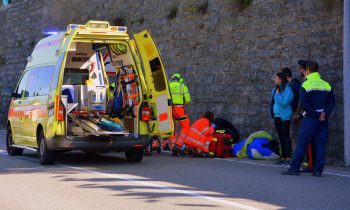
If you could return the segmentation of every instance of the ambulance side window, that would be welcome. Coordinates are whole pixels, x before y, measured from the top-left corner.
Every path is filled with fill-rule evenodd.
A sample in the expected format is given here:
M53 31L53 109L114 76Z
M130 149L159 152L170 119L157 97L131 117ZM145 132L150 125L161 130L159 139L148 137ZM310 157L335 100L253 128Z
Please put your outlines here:
M22 98L23 96L24 91L25 93L25 87L27 80L28 76L28 72L30 71L26 71L23 75L20 82L19 83L18 87L16 92L18 97L16 98Z
M37 86L35 91L35 95L37 96L41 96L48 95L50 87L50 85L54 69L54 67L52 66L46 66L44 67L40 67L36 73L37 73Z
M60 72L62 65L63 57L64 59L65 55L66 54L62 53L58 60L56 67L55 66L54 74L51 85L51 90L52 90L56 89L58 85L58 81L60 73Z
M30 97L35 96L35 90L37 85L38 77L38 73L37 75L38 69L31 69L29 73L29 74L26 85L24 97Z
M160 59L157 57L148 62L150 63L151 70L153 79L153 81L157 81L153 83L156 91L162 91L166 90L166 86L164 73L162 69L161 62L160 64Z

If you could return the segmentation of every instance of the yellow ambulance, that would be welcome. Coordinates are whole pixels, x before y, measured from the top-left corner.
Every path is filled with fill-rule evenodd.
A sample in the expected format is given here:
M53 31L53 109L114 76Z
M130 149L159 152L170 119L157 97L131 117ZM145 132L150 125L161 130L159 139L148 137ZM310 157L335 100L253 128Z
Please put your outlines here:
M6 144L9 155L21 155L24 149L37 151L40 164L54 164L58 151L80 150L87 152L125 152L126 159L131 162L138 162L142 160L144 148L150 144L150 136L158 136L165 138L174 134L174 124L172 116L172 105L166 73L158 50L148 30L135 34L132 39L128 36L126 26L110 26L109 22L103 21L89 21L86 25L72 24L68 25L67 30L47 37L39 41L28 60L27 65L13 93L8 115Z

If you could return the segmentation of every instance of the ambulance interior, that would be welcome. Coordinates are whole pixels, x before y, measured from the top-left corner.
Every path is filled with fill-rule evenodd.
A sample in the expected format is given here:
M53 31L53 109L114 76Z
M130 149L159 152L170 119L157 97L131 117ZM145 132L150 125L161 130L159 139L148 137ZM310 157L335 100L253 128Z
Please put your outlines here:
M133 58L126 43L101 43L73 42L69 49L66 60L61 91L61 100L65 108L65 117L67 136L83 136L92 135L96 136L119 135L126 135L130 133L138 134L138 108L140 100L140 88Z

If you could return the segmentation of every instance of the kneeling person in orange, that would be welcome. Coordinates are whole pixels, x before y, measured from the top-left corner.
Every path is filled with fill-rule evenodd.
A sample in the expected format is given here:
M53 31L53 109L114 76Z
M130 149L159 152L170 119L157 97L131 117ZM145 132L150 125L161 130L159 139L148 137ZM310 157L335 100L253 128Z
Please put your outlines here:
M179 148L181 148L183 144L184 138L187 132L190 127L190 120L186 112L185 111L185 106L189 104L191 100L191 98L186 85L184 82L184 80L183 76L179 73L175 73L172 77L172 81L168 84L170 84L170 90L172 95L173 107L173 115L176 121L178 121L181 128L180 134L177 139L177 135L170 137L170 146L173 150L175 144L179 146Z
M209 153L209 145L212 140L212 135L214 132L214 125L213 127L214 119L214 114L208 111L201 117L201 118L194 123L188 131L184 141L184 144L194 151L194 155L207 157Z

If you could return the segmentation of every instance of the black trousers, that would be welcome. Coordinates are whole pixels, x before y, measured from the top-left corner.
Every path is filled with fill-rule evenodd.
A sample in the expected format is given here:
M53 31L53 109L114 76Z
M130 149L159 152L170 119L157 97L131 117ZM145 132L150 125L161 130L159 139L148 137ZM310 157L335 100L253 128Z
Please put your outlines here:
M283 159L287 158L291 158L291 148L292 148L290 136L290 130L291 120L282 121L281 118L277 117L275 117L274 120L275 127L279 137L281 146L281 156Z

